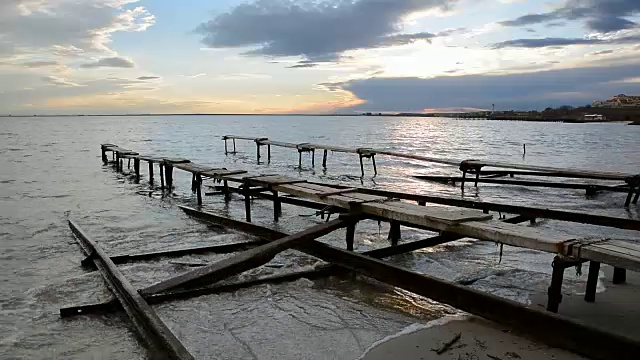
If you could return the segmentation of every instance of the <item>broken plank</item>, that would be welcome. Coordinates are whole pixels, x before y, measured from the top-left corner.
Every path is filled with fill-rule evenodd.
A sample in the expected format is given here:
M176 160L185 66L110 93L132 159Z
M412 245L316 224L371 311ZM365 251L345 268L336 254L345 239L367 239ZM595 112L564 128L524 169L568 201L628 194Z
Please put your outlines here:
M160 282L140 290L140 294L147 295L164 292L172 289L183 288L189 286L197 286L216 282L267 263L280 252L305 242L315 239L347 225L350 221L342 219L337 219L326 223L317 225L300 232L243 252L220 261L214 264L194 270Z
M194 359L194 358L157 315L120 271L98 244L93 240L73 221L69 220L68 222L79 244L87 255L95 253L94 261L106 283L108 284L110 289L121 304L131 319L140 335L150 347L151 351L164 357L175 359Z

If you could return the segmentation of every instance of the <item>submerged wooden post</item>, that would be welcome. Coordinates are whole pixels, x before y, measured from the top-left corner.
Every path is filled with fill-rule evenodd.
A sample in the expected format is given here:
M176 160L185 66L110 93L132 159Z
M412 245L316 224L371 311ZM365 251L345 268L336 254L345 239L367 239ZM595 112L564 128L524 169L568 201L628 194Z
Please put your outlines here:
M346 228L346 244L347 250L352 251L354 250L354 244L355 230L357 222L353 222L349 223Z
M233 142L233 152L234 154L237 153L236 148L236 142L234 137Z
M245 180L243 186L243 190L245 198L245 206L246 220L247 222L251 222L251 199L249 182Z
M588 302L594 302L595 300L596 291L599 274L600 266L600 262L590 261L589 268L588 276L585 293L584 300Z
M612 282L615 284L622 284L626 282L626 271L624 268L614 267L613 277Z
M149 180L150 184L153 184L154 182L154 169L153 162L151 161L148 162L149 172Z
M362 154L359 154L359 158L361 170L361 177L364 177L365 174L364 171L363 158Z
M104 146L101 146L101 157L104 164L108 163L108 159L106 154L106 150Z
M466 176L466 170L463 170L461 182L461 190L464 191L465 180Z
M632 202L633 204L637 204L639 200L640 196L640 186L638 186L636 194Z
M229 202L231 199L231 193L229 189L228 182L227 180L223 180L223 184L224 188L223 193L224 191L224 198L225 202Z
M299 148L298 150L299 154L299 167L301 170L302 166L301 164L302 160L302 152Z
M312 149L311 152L312 163L312 167L315 167L315 149Z
M561 294L564 272L565 268L563 259L559 256L555 256L552 266L553 269L551 283L548 289L548 297L547 310L553 312L557 312L562 298L562 292Z
M120 172L120 158L118 153L116 152L114 152L115 156L115 160L116 172Z
M268 155L268 163L270 163L271 157L271 145L269 144L267 145Z
M377 174L377 169L375 159L375 154L372 154L371 157L374 170L374 176L378 175Z
M476 180L474 184L474 187L478 188L478 182L480 175L481 171L480 169L476 169L476 175L475 173L476 177L475 178Z
M197 199L198 205L202 205L202 193L201 195L202 179L201 174L196 174L195 177L196 187Z
M325 170L327 168L326 164L328 151L326 148L323 153L323 160L322 165Z
M192 173L191 188L192 193L195 193L196 191L197 186L196 179L196 174L194 173Z
M173 173L173 166L169 164L165 164L164 166L166 183L166 188L171 192L173 188L173 181L172 177Z
M392 244L392 246L396 246L401 237L401 231L399 222L395 221L391 221L390 224L390 228L388 236L388 240L390 240Z
M280 216L282 212L281 207L281 202L278 195L278 191L272 190L274 206L274 222L278 222Z
M229 154L228 153L228 148L227 139L225 136L223 140L224 140L225 151L225 155Z
M633 183L629 183L629 191L626 199L624 205L624 207L629 207L633 196L634 196L635 188L635 184ZM637 191L640 191L640 187L639 185L639 190ZM636 203L637 201L637 195L636 197Z
M261 146L259 142L257 140L256 142L256 147L257 161L259 162L261 157L260 152L260 148Z
M160 162L159 165L159 171L161 179L161 188L164 192L165 188L164 173L164 167L162 162Z
M134 168L136 180L136 182L139 182L140 180L140 160L139 158L135 158L134 161Z

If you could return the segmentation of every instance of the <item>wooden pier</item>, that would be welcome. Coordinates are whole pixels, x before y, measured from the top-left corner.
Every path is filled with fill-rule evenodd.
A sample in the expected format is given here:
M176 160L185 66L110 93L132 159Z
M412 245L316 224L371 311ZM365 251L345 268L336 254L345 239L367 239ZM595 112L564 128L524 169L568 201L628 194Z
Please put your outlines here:
M219 262L205 265L131 293L130 286L124 286L126 295L135 300L118 297L124 310L133 303L144 309L146 304L185 298L269 282L291 281L303 276L313 278L355 272L509 326L553 346L563 348L594 359L634 359L640 350L640 343L619 335L612 334L555 314L561 301L562 276L566 268L589 262L589 272L584 301L594 301L600 263L615 266L614 282L624 282L626 270L640 271L640 245L636 242L604 238L585 238L519 225L518 223L532 221L539 217L640 231L640 221L571 211L536 208L362 188L346 187L333 184L316 183L286 176L270 174L253 174L246 171L196 164L186 159L145 156L112 144L102 144L102 161L109 163L108 152L111 152L116 171L123 172L125 159L135 161L131 177L140 182L140 160L149 162L149 181L153 187L154 165L158 164L162 181L161 192L172 191L174 167L191 175L191 189L196 195L198 206L203 204L202 188L204 179L213 181L213 186L227 202L233 201L232 193L241 195L245 209L245 221L233 219L187 207L180 206L190 216L257 236L260 240L147 254L108 256L95 245L84 250L88 256L84 263L100 260L94 264L103 270L106 263L110 273L117 273L116 263L202 252L239 252ZM548 296L547 312L539 310L458 284L403 269L379 259L457 240L465 237L531 249L555 254ZM251 222L252 202L259 197L273 202L273 221L277 223L282 214L282 203L319 210L317 214L326 218L326 222L294 234L286 234ZM229 284L219 283L232 276L267 263L277 254L291 247L330 263L318 269ZM362 253L353 252L357 223L367 219L389 222L391 246ZM326 152L330 150L359 154L360 158L381 153L371 149L349 149L308 144L287 144L268 140L227 136L224 141L233 140L236 152L235 139L255 140L260 157L260 146L267 146L267 157L271 157L270 145L296 148L300 153L321 149L325 151L323 165L326 166ZM157 339L157 332L167 335L158 322L146 315L158 330L144 326L139 332L154 339L151 343L164 347L178 358L190 358L171 337ZM415 242L401 243L403 226L440 232L437 236ZM113 302L61 308L61 315L112 310L119 307ZM315 240L340 228L346 228L345 248L341 249ZM517 215L509 219L496 218L489 212L504 212ZM70 224L80 239L89 238L75 223ZM134 322L139 320L140 316L127 311ZM329 220L333 213L340 214L333 220Z
M508 185L577 189L586 190L587 195L593 195L599 191L611 191L628 193L623 206L628 207L632 204L637 204L640 197L640 173L628 173L575 169L570 169L542 166L537 166L486 160L456 160L431 157L373 148L350 148L309 143L291 143L271 140L264 137L252 137L232 135L226 135L222 137L225 143L225 154L236 153L236 140L252 141L256 143L258 164L261 158L260 147L266 145L268 149L268 162L271 162L271 146L297 149L299 153L299 161L298 166L302 169L302 152L311 153L312 166L315 166L315 150L324 150L322 167L327 169L327 157L328 151L343 153L359 154L361 177L365 176L363 158L371 158L375 176L379 173L375 161L375 155L384 155L395 158L408 159L453 166L457 166L462 173L461 178L453 178L460 184L463 191L467 182L473 182L475 187L480 183L492 183ZM496 177L511 176L516 175L523 176L540 177L586 179L618 182L618 185L605 185L565 183L565 182L510 180L492 179ZM442 182L442 178L430 176L416 176L424 180ZM227 143L228 139L233 141L234 151L229 153ZM467 174L475 175L475 179L467 179ZM482 170L489 167L491 170Z

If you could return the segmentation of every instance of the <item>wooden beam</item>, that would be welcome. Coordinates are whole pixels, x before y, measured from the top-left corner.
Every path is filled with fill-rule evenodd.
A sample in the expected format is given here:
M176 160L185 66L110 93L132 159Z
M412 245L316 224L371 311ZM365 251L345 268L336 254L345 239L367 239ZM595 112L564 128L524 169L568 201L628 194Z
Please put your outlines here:
M141 295L147 295L159 293L178 288L191 287L205 284L214 283L245 271L265 264L275 257L279 253L294 246L299 245L327 234L337 229L347 226L351 221L343 219L337 219L332 221L311 227L303 231L272 242L243 252L220 261L214 264L197 269L160 282L140 290Z
M87 255L95 254L94 260L103 278L134 324L136 329L154 354L173 359L195 359L158 316L120 271L98 244L93 240L73 221L69 219L69 225L81 247Z

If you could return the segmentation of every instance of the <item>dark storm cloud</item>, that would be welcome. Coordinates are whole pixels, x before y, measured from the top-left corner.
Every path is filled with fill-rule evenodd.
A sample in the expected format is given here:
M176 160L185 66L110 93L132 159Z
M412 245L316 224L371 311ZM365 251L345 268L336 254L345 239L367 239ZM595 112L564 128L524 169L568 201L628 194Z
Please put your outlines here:
M637 27L636 23L626 18L640 13L640 0L567 0L563 6L555 10L545 13L524 15L513 20L505 21L499 23L505 26L524 26L558 20L584 20L588 28L592 30L605 33Z
M253 55L280 56L304 56L311 59L319 57L330 57L335 59L339 54L347 50L377 47L384 43L399 44L404 38L408 42L416 40L406 35L397 35L401 30L401 22L404 17L415 12L435 8L448 8L458 0L361 0L357 1L329 0L319 2L286 0L277 1L259 0L252 3L239 5L227 13L219 15L198 27L196 31L203 35L202 43L213 48L238 47L258 47L246 54Z
M640 35L608 39L594 38L550 38L528 39L517 39L505 41L494 44L492 47L496 49L505 48L539 48L556 46L579 45L615 45L640 43Z
M640 83L622 83L621 80L636 77L640 70L640 64L630 65L550 70L531 73L499 75L477 75L445 76L427 79L411 77L405 78L374 78L357 80L341 83L332 83L322 84L329 90L347 90L367 102L353 109L360 111L420 111L426 108L465 107L480 108L490 108L493 103L502 108L529 109L536 108L541 109L551 106L588 104L595 100L607 98L617 93L640 93Z

